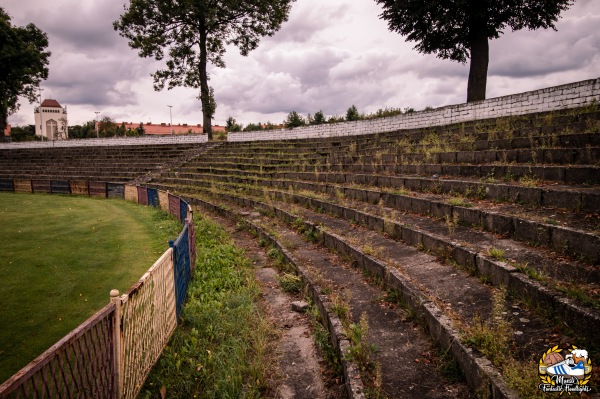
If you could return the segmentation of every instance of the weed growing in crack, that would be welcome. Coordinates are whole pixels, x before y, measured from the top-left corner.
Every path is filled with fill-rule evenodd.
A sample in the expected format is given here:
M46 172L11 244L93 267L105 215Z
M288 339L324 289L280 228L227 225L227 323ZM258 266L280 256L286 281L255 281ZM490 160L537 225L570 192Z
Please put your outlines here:
M462 197L453 197L448 200L449 205L469 208L473 207L473 204Z
M351 345L346 354L346 358L356 363L362 374L362 378L366 389L369 393L369 398L380 398L383 394L381 391L381 372L376 372L381 367L372 359L377 351L377 347L367 341L367 337L369 329L368 324L368 318L365 312L360 317L360 322L346 325L344 328L346 336L350 339Z
M295 294L301 292L303 286L301 278L297 275L288 273L284 273L281 277L278 277L279 284L284 291L291 294Z
M307 312L311 325L313 333L315 345L327 364L341 380L343 374L342 363L339 355L335 347L331 343L328 330L323 325L322 319L317 308L312 303Z
M448 230L449 235L451 236L453 235L456 228L459 223L459 217L457 213L453 213L451 217L449 213L445 213L445 223Z
M525 187L529 187L531 188L539 186L540 182L541 181L537 178L532 176L524 175L526 176L521 176L519 180L521 184Z
M362 252L366 255L368 255L377 258L381 258L383 254L383 249L380 247L374 247L370 244L364 244L362 248Z
M492 247L487 250L488 255L494 259L500 261L504 261L505 259L505 254L504 250L499 249Z
M448 382L452 383L461 382L465 381L465 377L459 364L457 360L449 353L449 349L444 351L440 350L438 354L440 358L440 362L438 365L438 369Z

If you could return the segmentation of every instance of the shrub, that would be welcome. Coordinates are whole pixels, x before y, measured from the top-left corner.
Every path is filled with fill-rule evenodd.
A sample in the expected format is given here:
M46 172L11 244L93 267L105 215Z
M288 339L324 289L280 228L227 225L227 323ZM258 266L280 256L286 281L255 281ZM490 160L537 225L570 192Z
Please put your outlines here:
M346 120L349 121L355 121L361 119L361 117L355 105L353 105L347 110L346 115Z
M302 126L306 125L306 122L304 118L295 111L291 111L288 115L285 121L284 120L284 125L286 128L290 128Z

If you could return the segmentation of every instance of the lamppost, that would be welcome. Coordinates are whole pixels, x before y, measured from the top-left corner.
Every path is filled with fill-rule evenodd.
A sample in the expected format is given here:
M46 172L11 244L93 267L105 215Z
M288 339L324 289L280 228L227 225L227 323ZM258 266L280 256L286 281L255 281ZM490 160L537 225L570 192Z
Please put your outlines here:
M172 120L172 105L167 105L170 109L170 134L173 135Z
M39 91L39 103L40 103L39 107L40 125L40 133L42 137L42 141L44 137L43 130L43 125L42 106L41 108L42 100L42 91L45 90L40 87L38 87Z
M95 111L96 116L95 131L96 129L97 138L99 138L98 125L98 113L99 115L100 111Z

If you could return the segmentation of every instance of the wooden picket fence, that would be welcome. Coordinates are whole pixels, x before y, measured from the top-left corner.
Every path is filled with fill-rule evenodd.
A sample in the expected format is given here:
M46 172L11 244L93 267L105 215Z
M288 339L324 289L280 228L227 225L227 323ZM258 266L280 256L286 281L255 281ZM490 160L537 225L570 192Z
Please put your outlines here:
M189 204L179 197L152 188L110 183L80 181L55 183L49 181L1 180L0 191L61 193L122 198L134 202L162 208L185 224L181 234L143 276L123 296L116 290L111 291L111 302L83 323L0 386L0 398L135 398L176 327L180 310L187 293L187 287L192 276L196 250L193 217Z

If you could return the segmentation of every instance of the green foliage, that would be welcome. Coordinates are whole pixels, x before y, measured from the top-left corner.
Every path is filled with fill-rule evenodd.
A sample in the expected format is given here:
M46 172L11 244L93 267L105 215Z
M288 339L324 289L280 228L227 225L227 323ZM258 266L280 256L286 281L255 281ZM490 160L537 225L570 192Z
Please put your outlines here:
M306 122L304 118L295 111L291 111L288 115L285 121L284 122L284 126L287 128L292 128L306 125Z
M390 30L405 36L408 41L416 42L415 50L427 54L435 54L440 58L466 63L467 59L471 58L471 69L469 78L468 101L484 99L489 57L489 40L498 38L504 29L509 28L514 31L526 28L532 30L543 28L554 28L559 14L573 4L573 0L511 0L499 2L491 1L463 1L441 0L432 1L410 0L401 1L391 0L375 0L384 8L380 17L386 21ZM483 92L483 98L472 97L476 91Z
M286 273L278 279L281 287L285 292L292 293L299 293L302 288L302 281L298 275Z
M267 386L267 377L272 358L269 354L270 343L274 336L268 321L260 311L256 302L260 293L252 273L252 264L244 255L242 250L236 248L225 231L215 223L204 219L196 220L197 262L194 278L190 283L187 301L182 310L182 320L150 375L140 393L139 398L151 398L160 397L160 390L164 387L169 398L251 398L262 397Z
M96 121L92 120L87 122L83 125L74 125L69 127L68 134L69 138L74 139L80 139L96 137L95 126L95 122Z
M352 361L356 362L361 372L365 372L374 371L375 365L373 361L373 357L377 350L375 345L368 343L367 339L368 333L368 319L366 313L362 313L359 323L353 323L348 326L345 331L351 342L351 345L346 355Z
M263 130L262 123L260 122L256 123L258 124L250 123L245 127L244 127L243 131L259 131Z
M41 81L47 79L49 58L51 53L47 51L48 43L47 35L31 23L24 27L12 26L10 16L0 7L0 131L4 131L8 117L19 109L18 97L24 97L32 104L36 99L37 89Z
M11 128L11 141L17 142L26 141L32 141L36 140L35 131L35 125L27 125L25 126L15 126Z
M347 109L346 116L346 121L354 121L359 120L361 119L361 115L360 115L356 106L354 105L353 105Z
M317 125L324 124L327 122L322 110L317 111L311 119L310 117L310 122L308 122L312 125Z
M209 86L209 90L208 99L206 102L202 102L202 108L204 112L203 113L208 116L211 118L209 119L214 119L214 116L216 112L217 104L214 95L214 88ZM201 100L202 100L201 96L197 97Z
M237 122L231 115L227 120L226 123L226 128L227 132L239 132L242 130L242 126L239 124Z
M172 88L181 86L199 89L203 113L203 129L212 140L211 120L214 115L215 108L214 97L209 88L207 66L209 62L217 67L225 67L224 56L227 44L236 46L244 56L256 48L262 36L272 36L287 19L292 0L261 0L204 2L165 2L158 0L131 0L120 18L112 24L122 37L128 38L130 47L137 50L140 57L153 57L159 61L166 57L165 68L157 70L153 75L155 89Z
M113 137L119 135L120 131L119 127L111 117L105 116L98 123L98 129L100 137Z
M141 121L139 125L136 129L137 134L140 135L140 136L145 134L145 130L144 126L142 122Z
M368 114L364 116L364 119L373 119L394 116L403 114L403 110L399 108L387 107L386 108L382 108L378 109L375 113Z
M549 0L541 2L537 0L513 0L501 2L481 2L475 8L471 2L442 0L424 2L419 0L409 0L400 2L393 0L376 0L383 8L383 13L379 16L386 21L390 30L401 34L411 41L417 42L415 49L424 54L435 53L439 58L452 60L464 63L470 56L472 35L482 34L488 39L497 39L505 28L516 30L527 28L532 30L542 28L553 28L560 13L568 8L573 2L572 0ZM472 32L475 27L482 28L481 32Z
M492 247L488 249L488 255L494 259L500 261L504 261L505 259L505 254L504 250L499 249Z

